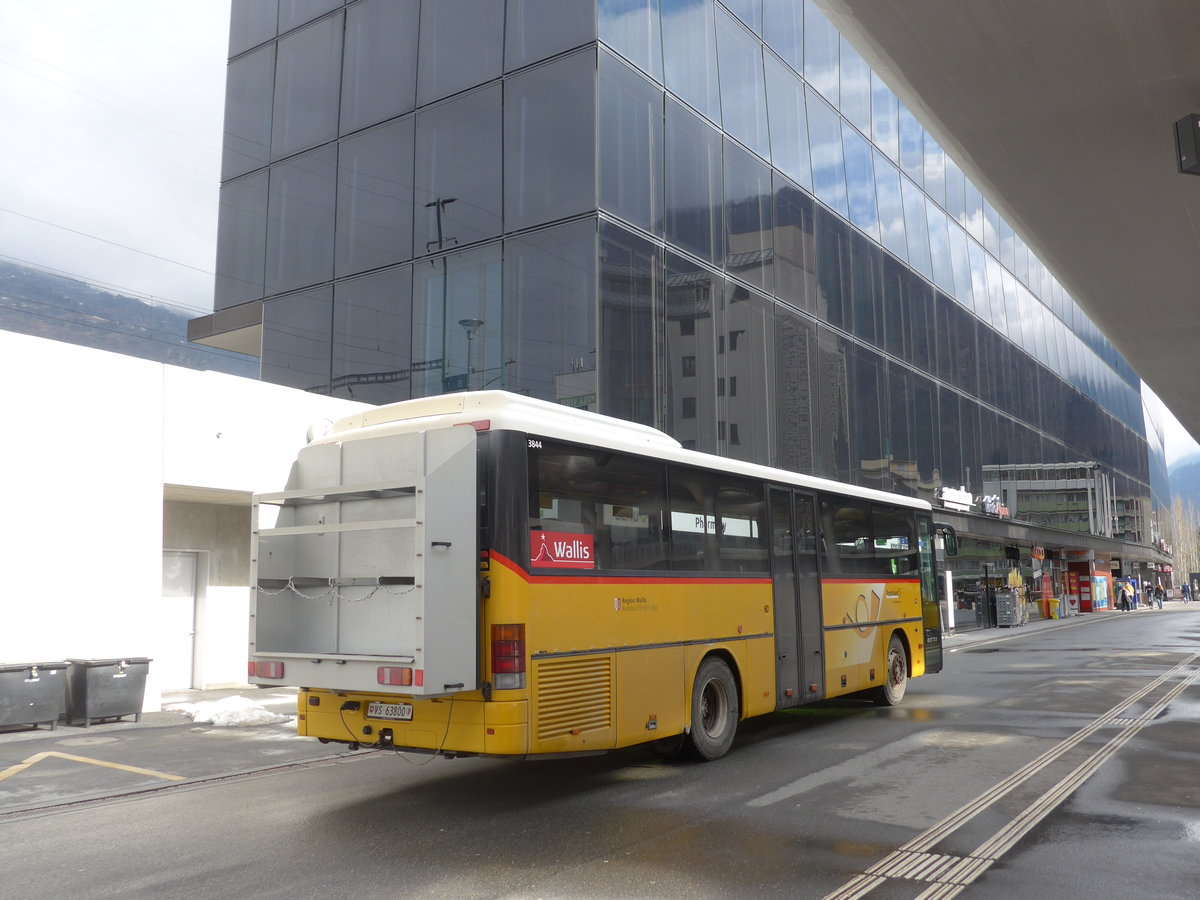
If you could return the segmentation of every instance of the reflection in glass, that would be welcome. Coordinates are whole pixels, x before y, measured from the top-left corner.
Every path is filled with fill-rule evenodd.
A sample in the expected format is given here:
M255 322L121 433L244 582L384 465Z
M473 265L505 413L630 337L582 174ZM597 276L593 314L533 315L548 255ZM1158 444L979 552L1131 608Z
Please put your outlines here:
M954 296L968 309L977 311L974 298L974 282L969 251L970 242L965 233L957 223L947 220L947 229L949 240L954 283Z
M844 121L842 126L844 157L846 175L848 208L850 221L862 231L878 241L880 237L879 217L876 196L876 183L873 168L871 148L867 141Z
M228 54L230 58L276 36L278 16L278 0L260 0L254 3L237 3L232 5Z
M928 195L938 204L944 206L946 201L946 185L945 156L943 148L926 132L924 138L924 187Z
M763 158L769 158L770 153L767 126L767 114L761 43L745 30L723 9L717 8L717 38L722 118L724 130Z
M872 70L871 75L871 134L873 143L889 158L894 162L898 162L899 153L898 112L898 100L896 96L881 78Z
M268 191L268 172L264 171L221 185L217 241L214 309L222 310L263 296L266 246Z
M719 336L724 338L724 353L718 353L718 386L717 393L718 447L721 455L767 465L772 462L772 437L770 428L774 406L774 376L772 365L775 358L772 303L769 299L728 281L722 297L718 328Z
M262 381L324 394L329 392L331 364L332 290L327 286L265 303L263 308Z
M880 235L882 245L901 260L907 261L908 255L904 221L904 210L900 185L900 175L896 168L875 150L874 165Z
M347 8L340 122L340 132L344 134L407 112L415 106L415 96L419 0L367 0Z
M595 39L596 35L595 3L590 0L508 0L506 22L505 71L510 71L576 47Z
M270 295L330 279L333 271L336 168L336 145L329 145L318 150L273 166L270 171L265 282L266 294Z
M931 280L933 276L929 242L929 236L924 195L907 178L902 178L902 195L904 206L905 228L908 241L909 264L918 272Z
M860 131L865 134L871 134L872 120L871 102L872 98L871 69L843 35L841 39L840 56L840 109L843 115Z
M812 426L815 419L813 404L821 402L816 391L816 325L809 318L777 305L774 312L774 423L776 442L774 465L797 472L815 472L816 468Z
M337 136L343 28L342 18L340 14L319 21L279 40L276 64L274 99L272 113L271 155L274 160L323 142L332 140Z
M817 198L844 217L848 214L840 119L837 113L811 91L807 91L807 106L814 189Z
M414 252L418 255L498 235L502 226L501 87L496 84L417 112L416 120Z
M813 312L817 293L814 250L814 202L809 194L784 179L776 177L775 181L773 259L773 272L776 296L782 301L802 310Z
M666 182L665 235L668 240L710 261L716 261L723 245L720 210L722 194L721 137L718 132L674 100L668 98L666 112Z
M408 399L411 395L411 368L410 343L412 304L412 267L402 266L336 284L333 309L332 372L331 394L377 405Z
M823 13L812 0L804 0L804 78L815 89L836 109L840 102L839 82L840 77L839 53L841 36Z
M954 275L945 215L939 207L926 199L926 211L929 230L929 240L934 284L952 296L955 294Z
M596 63L595 50L590 48L511 76L505 84L504 112L505 180L505 228L510 231L595 209L595 91Z
M423 105L500 76L503 59L504 21L504 4L489 0L427 0L421 6L419 46L423 48L437 48L437 53L419 53L418 58L418 106Z
M662 12L662 29L665 84L669 90L713 122L720 124L720 103L717 68L713 4L708 0L661 0Z
M600 91L599 168L600 204L602 208L646 230L662 234L663 187L662 161L664 134L663 90L638 75L606 53L600 53Z
M660 356L660 328L654 324L660 320L663 303L663 274L662 251L653 244L610 223L601 223L600 237L601 393L601 413L655 426L659 412L655 403L668 401L657 388L656 361Z
M724 261L727 272L769 291L773 289L772 260L771 173L769 167L732 142L727 141L725 147L724 192L724 220L726 239Z
M716 371L718 353L724 351L723 335L718 348L716 309L724 289L724 278L668 251L666 263L665 342L664 378L665 402L663 428L686 447L712 453L717 452ZM695 360L694 369L684 362L689 357Z
M765 56L765 71L772 164L794 181L808 190L812 191L812 176L809 152L809 141L803 81L771 54Z
M282 33L311 20L322 14L342 5L342 0L278 0L279 31Z
M478 388L501 387L537 398L598 412L595 276L596 244L596 220L586 219L505 241L505 348L501 371L481 373Z
M924 172L924 129L902 102L898 102L899 144L899 159L901 170L919 185L923 184Z
M338 163L336 275L341 276L412 258L413 185L412 180L414 119L406 117L341 141Z
M814 432L817 453L815 474L843 481L850 481L850 394L848 370L848 356L852 351L850 342L828 328L817 327L817 356L818 378L814 388Z
M874 345L879 342L879 324L883 317L883 295L881 254L877 245L859 233L851 231L849 235L850 251L850 287L848 325L857 338Z
M501 245L495 243L416 263L413 268L412 396L419 397L479 388L495 374L503 371L502 320Z
M599 38L659 83L663 82L659 0L598 0Z
M270 159L271 115L275 61L275 48L273 44L230 62L227 70L221 178L227 180L266 164Z
M797 72L803 72L803 5L795 2L776 2L776 0L766 0L763 11L763 36L766 44Z

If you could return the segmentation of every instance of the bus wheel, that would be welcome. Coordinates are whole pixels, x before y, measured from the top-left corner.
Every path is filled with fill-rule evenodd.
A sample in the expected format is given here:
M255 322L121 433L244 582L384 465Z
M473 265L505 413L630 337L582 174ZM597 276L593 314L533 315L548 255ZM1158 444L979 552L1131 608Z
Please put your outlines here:
M901 702L905 694L907 682L907 657L903 641L897 635L893 635L890 640L887 653L886 670L886 683L876 689L875 701L878 706L895 706Z
M685 747L688 756L700 760L713 760L722 756L729 750L736 732L739 715L739 703L737 686L729 666L720 657L710 656L702 662L697 672L691 699L691 727Z

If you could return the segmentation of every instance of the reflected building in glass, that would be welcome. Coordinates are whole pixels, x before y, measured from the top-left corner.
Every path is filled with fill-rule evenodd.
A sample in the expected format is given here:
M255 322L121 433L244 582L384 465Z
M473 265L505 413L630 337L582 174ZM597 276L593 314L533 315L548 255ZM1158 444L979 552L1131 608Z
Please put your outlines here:
M1039 483L1084 479L1081 491L1103 503L1087 522L1092 533L1147 546L1157 538L1152 511L1167 495L1161 441L1146 428L1138 376L973 182L809 0L233 0L214 315L193 322L193 340L260 350L263 380L378 404L464 389L504 389L656 426L696 449L937 500L943 487L981 496L1011 476L1011 516L1031 526L1077 527L1051 517Z

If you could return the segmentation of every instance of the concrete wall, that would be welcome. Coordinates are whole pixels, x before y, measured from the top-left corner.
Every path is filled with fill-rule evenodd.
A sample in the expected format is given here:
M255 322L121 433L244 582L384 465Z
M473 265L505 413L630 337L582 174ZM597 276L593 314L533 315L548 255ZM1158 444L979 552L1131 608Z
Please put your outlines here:
M202 551L197 686L244 682L248 593L248 504L250 492L282 489L292 462L313 420L338 417L364 406L227 375L183 369L96 350L0 331L0 413L0 476L3 480L0 550L0 663L159 655L173 652L166 632L179 630L163 606L163 549ZM163 685L159 674L169 666L150 663L145 709L158 708Z

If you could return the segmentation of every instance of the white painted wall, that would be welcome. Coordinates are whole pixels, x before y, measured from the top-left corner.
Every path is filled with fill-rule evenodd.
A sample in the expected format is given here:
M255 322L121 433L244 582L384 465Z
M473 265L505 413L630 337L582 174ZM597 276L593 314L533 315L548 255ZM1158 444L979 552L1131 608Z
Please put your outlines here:
M33 337L0 331L0 558L0 663L153 655L159 640L155 612L161 593L164 484L250 492L281 489L311 421L348 414L364 405L217 373L199 372ZM205 635L205 683L244 682L248 588L228 585L210 587L205 605L211 616ZM161 689L151 662L144 709L158 709Z

